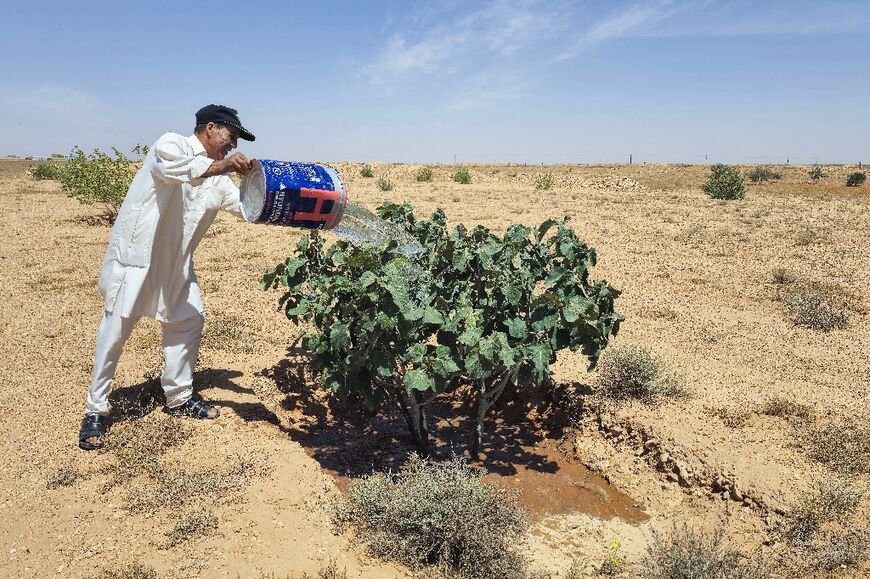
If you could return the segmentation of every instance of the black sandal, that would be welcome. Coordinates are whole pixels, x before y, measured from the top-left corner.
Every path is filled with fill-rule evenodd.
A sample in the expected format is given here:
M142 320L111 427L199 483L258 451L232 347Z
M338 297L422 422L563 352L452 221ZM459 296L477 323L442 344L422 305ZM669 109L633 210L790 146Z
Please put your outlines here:
M107 428L107 420L105 416L96 414L86 414L82 421L79 437L79 447L84 450L96 450L101 448L105 445L101 439L98 443L87 442L89 438L96 437L102 438L106 434Z
M207 403L202 399L191 397L188 401L174 408L166 407L166 412L172 416L178 417L183 416L199 419L213 420L220 416L220 411L213 405ZM215 416L209 416L209 412L214 407L217 413Z

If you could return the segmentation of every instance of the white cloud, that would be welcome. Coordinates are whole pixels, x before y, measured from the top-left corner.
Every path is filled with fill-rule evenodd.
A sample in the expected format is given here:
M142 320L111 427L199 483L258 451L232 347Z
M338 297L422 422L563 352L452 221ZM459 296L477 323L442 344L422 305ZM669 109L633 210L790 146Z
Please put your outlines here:
M502 0L489 2L484 6L467 14L456 17L440 15L438 21L423 21L419 15L412 15L418 29L422 29L420 33L409 32L393 34L386 43L376 61L363 69L363 73L375 82L382 83L404 79L418 74L449 75L463 69L481 65L484 60L503 58L515 54L527 46L544 38L559 26L558 11L560 3L541 3L535 0Z

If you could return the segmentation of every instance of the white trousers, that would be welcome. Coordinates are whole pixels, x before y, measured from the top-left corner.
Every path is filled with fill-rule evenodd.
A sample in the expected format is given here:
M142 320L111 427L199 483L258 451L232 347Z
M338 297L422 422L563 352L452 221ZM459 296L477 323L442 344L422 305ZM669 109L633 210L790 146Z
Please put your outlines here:
M161 384L165 394L167 406L174 407L184 403L193 395L193 373L199 351L204 323L204 316L196 315L175 323L162 323L162 346L164 354L165 368L161 378ZM105 312L98 331L92 383L89 388L86 405L86 413L107 415L109 411L108 396L124 344L129 337L139 317L126 318L116 313Z

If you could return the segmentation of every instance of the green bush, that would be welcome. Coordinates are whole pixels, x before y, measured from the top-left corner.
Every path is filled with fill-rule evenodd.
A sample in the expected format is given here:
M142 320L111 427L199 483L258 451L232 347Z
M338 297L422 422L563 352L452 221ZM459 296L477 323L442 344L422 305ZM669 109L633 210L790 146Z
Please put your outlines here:
M413 454L411 459L398 473L376 474L353 481L345 498L336 503L333 510L333 522L341 531L353 526L357 539L365 543L373 555L400 562L416 569L433 566L451 576L485 579L501 579L507 577L524 577L527 564L515 548L528 526L526 516L513 495L493 484L481 482L482 472L472 469L459 458L445 464L430 464Z
M751 183L757 183L772 180L778 180L782 178L781 174L772 170L767 167L759 166L750 171L747 176Z
M856 171L857 172L850 173L847 178L846 183L847 187L856 187L861 185L865 182L866 178L866 174L864 172Z
M742 199L745 194L745 187L742 179L739 173L734 167L721 164L712 165L711 173L706 184L702 188L707 194L716 199L731 200Z
M685 392L677 377L664 373L661 361L645 348L634 346L618 346L606 351L599 364L598 382L601 394L606 398L617 400L638 399L647 403L654 403L665 397L678 397L685 396Z
M685 526L681 529L674 528L668 535L664 536L654 531L653 538L647 550L639 575L643 579L759 579L771 577L771 573L760 559L747 559L738 552L724 547L721 532L711 536Z
M828 175L818 166L814 166L808 173L809 177L815 182L816 182Z
M379 190L386 192L393 190L393 183L388 179L382 177L377 180L377 186Z
M360 174L363 177L370 178L374 176L373 171L371 166L367 164L365 164L361 167Z
M538 177L535 182L535 188L538 190L548 190L552 188L555 183L555 179L553 173L547 173Z
M427 182L431 181L433 177L433 173L430 168L424 167L417 172L415 176L417 182Z
M29 172L32 179L35 180L59 180L61 177L65 168L65 165L58 163L41 163L31 168Z
M102 203L106 209L105 217L110 223L114 222L135 173L134 161L113 147L114 157L96 149L88 156L81 149L75 147L65 169L60 176L62 187L69 196L77 199L84 204ZM138 145L131 150L135 154L145 156L149 147Z
M461 167L456 172L451 175L452 180L458 183L463 184L470 184L472 180L470 172L467 168Z

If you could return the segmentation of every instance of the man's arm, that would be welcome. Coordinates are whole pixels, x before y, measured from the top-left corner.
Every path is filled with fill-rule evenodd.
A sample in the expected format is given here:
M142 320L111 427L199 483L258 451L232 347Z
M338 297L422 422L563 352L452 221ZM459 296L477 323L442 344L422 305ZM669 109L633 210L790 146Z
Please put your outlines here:
M251 162L241 153L237 152L224 159L212 162L208 169L199 177L204 178L234 172L242 174L246 174L251 168Z

